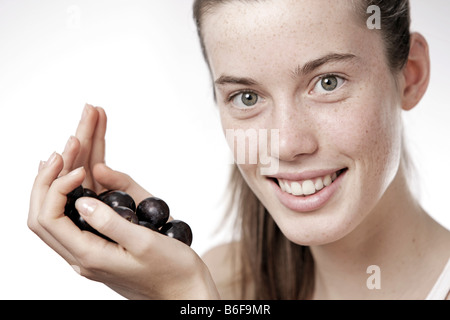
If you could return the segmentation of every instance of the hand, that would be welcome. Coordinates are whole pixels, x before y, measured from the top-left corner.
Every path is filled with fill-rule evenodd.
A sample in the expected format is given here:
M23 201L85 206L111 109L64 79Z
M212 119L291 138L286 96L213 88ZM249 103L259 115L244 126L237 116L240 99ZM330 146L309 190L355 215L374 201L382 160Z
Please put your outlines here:
M76 208L89 224L103 234L117 243L112 243L89 232L78 229L64 213L66 194L85 181L96 190L107 189L119 189L127 192L138 201L151 195L126 175L108 168L104 163L104 134L106 126L106 117L102 109L90 109L80 122L75 139L66 146L63 156L55 153L45 162L41 162L39 170L32 189L28 222L29 227L45 242L66 260L80 274L90 279L102 282L127 298L140 299L193 299L218 298L218 294L208 270L204 263L192 249L179 241L159 234L144 227L133 224L122 218L106 205L94 198L82 198L76 201ZM97 121L94 114L88 113L97 110ZM73 170L79 163L84 166Z

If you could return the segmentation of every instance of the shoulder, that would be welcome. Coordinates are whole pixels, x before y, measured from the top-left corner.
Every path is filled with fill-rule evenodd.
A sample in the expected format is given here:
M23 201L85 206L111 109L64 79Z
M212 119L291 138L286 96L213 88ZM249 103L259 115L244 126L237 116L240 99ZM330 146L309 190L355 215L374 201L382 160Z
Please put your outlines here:
M205 253L202 257L210 272L222 299L238 299L241 285L239 253L239 244L236 242L221 244L212 248Z

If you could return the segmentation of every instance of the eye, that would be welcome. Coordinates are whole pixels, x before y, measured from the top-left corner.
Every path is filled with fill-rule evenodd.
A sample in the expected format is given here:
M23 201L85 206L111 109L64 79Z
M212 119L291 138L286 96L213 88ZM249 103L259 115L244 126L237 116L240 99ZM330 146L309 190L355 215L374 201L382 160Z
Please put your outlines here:
M236 107L241 109L250 108L256 105L260 98L259 98L258 94L257 94L253 92L242 92L237 94L230 99Z
M317 82L313 90L314 92L319 93L324 93L322 94L330 93L337 89L343 85L345 81L344 79L338 76L334 75L327 75L322 77L317 81Z

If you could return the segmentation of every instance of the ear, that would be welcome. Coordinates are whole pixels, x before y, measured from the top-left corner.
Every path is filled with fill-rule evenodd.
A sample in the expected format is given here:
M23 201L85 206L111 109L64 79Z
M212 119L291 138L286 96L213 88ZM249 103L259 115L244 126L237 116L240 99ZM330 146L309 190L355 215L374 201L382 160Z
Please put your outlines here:
M411 36L411 40L410 51L407 63L402 73L403 77L402 109L408 111L415 107L425 94L429 83L430 75L430 61L428 44L425 38L419 33L413 33Z

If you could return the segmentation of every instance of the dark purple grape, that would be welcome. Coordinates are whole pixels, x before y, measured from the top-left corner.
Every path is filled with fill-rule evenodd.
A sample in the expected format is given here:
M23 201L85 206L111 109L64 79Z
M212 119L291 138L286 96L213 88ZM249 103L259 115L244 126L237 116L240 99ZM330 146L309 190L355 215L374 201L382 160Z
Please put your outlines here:
M107 193L115 190L106 190L104 191L99 194L98 193L98 198L104 197L103 196Z
M84 192L84 188L80 185L70 192L67 195L66 206L65 204L64 214L69 217L73 222L77 221L79 214L75 207L75 203L77 199L83 196Z
M78 214L79 215L77 217L76 215L72 216L76 219L71 220L81 229L79 230L89 231L93 233L99 234L97 230L96 230L87 223L82 216ZM78 213L78 211L76 212Z
M81 230L87 230L89 231L94 230L80 215L75 206L76 200L84 196L85 196L85 191L90 189L85 189L80 185L69 193L67 196L67 202L66 202L64 214L70 218ZM89 194L89 190L87 193Z
M192 235L192 231L189 225L186 223L180 220L172 220L163 225L160 231L159 230L160 233L165 235L176 239L184 243L189 246L191 245L193 236Z
M100 233L88 224L84 219L79 213L76 208L75 205L76 200L80 198L85 196L92 197L96 197L96 193L87 188L84 188L80 185L69 193L67 195L67 199L65 207L64 214L69 217L72 221L80 230L87 231L91 232L107 240L111 241L112 240Z
M139 222L138 218L134 211L127 207L121 206L112 207L120 216L134 224L138 224Z
M139 221L143 221L147 222L146 226L153 230L157 230L165 224L169 218L170 212L168 205L162 200L156 197L148 197L140 202L136 210Z
M112 191L105 192L99 195L98 199L111 207L122 206L128 207L129 208L134 211L136 210L136 205L134 199L128 194L122 191L116 190L110 190Z
M142 226L146 227L154 231L157 231L152 224L148 222L143 220L139 220L138 224Z
M80 216L74 205L68 202L67 202L65 207L64 214L68 217L78 226L78 221L80 217Z
M97 198L97 194L92 190L88 188L84 188L83 197L88 197Z
M74 204L77 199L83 196L84 192L84 188L80 185L73 190L67 194L67 203Z

